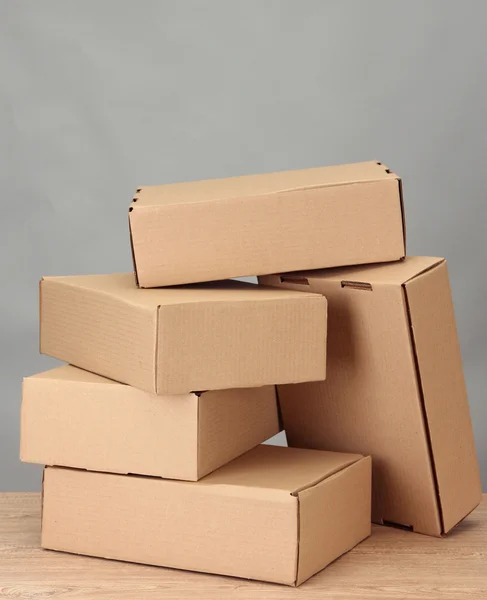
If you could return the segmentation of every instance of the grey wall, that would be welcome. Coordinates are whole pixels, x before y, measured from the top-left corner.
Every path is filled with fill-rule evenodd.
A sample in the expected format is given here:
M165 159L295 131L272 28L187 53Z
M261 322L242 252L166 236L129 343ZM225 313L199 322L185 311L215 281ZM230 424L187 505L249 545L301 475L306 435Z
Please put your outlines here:
M486 109L487 101L485 30L487 23L486 1L343 1L130 1L4 0L0 4L0 262L2 278L0 300L1 361L0 440L0 490L37 490L40 484L40 469L18 462L20 389L22 377L55 365L55 361L38 355L37 281L41 275L120 271L131 267L127 230L127 208L134 187L141 185L379 159L403 176L410 254L444 255L448 258L479 456L487 490L487 321L485 172L487 163Z

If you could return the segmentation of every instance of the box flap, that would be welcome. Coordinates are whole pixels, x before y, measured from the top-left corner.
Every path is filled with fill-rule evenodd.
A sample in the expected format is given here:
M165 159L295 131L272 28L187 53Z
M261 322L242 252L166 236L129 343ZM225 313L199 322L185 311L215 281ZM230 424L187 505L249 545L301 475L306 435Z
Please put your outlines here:
M481 485L464 378L446 262L442 261L436 267L410 280L405 286L409 316L419 378L436 478L440 512L442 518L443 532L447 532L478 505L481 499Z
M137 189L133 200L137 203L137 208L146 206L166 204L183 204L199 202L224 200L232 198L255 196L316 187L323 187L388 179L397 179L397 175L391 173L387 167L376 161L365 162L300 170L252 175L212 180L197 181L164 185L145 186Z
M279 490L294 495L339 471L349 465L362 459L362 455L354 454L346 454L313 450L267 445L262 444L239 458L215 471L200 481L199 485L215 486L216 485L253 487L261 489L264 493Z

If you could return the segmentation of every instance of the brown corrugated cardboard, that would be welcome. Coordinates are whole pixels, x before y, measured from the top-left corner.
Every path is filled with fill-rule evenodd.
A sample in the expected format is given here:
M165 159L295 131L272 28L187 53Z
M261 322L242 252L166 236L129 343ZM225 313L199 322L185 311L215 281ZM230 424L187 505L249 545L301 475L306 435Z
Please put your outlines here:
M399 177L377 161L339 166L139 188L129 209L129 221L135 269L140 287L146 288L302 269L310 269L397 260L404 257L405 251L401 188Z
M470 512L481 500L481 488L446 263L442 258L409 257L402 262L392 264L277 275L260 278L266 284L324 293L328 300L328 377L327 382L280 386L278 392L284 425L290 445L346 452L361 452L372 455L374 461L373 518L374 522L404 525L418 532L438 536L447 532Z
M41 352L106 377L158 394L181 394L197 391L246 387L325 379L326 327L326 301L320 295L265 288L249 283L231 281L174 288L143 290L137 288L132 274L99 275L43 278L40 288L41 301L40 348Z
M297 586L370 535L371 460L360 456L269 446L259 446L195 483L181 482L136 476L117 475L50 467L45 470L42 534L42 547L51 549L134 562L255 579Z
M139 474L195 481L280 432L274 386L205 392L201 394L157 396L71 366L64 366L24 379L21 415L21 461L80 468L96 471Z

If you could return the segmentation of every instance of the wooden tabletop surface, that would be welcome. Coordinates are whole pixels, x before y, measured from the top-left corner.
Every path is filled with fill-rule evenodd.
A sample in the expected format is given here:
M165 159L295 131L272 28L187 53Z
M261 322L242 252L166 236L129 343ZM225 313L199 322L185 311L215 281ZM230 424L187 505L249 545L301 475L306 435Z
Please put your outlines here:
M231 578L145 566L47 551L40 549L40 494L0 494L0 598L16 599L117 600L285 600L295 598L302 600L369 600L487 600L487 500L446 538L437 539L390 528L374 526L373 536L297 589Z

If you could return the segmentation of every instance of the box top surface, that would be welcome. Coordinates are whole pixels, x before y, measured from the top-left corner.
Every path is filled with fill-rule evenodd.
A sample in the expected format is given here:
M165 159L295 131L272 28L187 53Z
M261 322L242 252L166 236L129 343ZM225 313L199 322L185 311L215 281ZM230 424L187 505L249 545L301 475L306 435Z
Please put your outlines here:
M386 166L376 161L365 162L317 168L269 173L228 178L161 185L147 186L139 188L134 197L137 206L148 206L172 204L183 204L199 202L224 200L234 198L263 195L296 190L345 184L399 178L389 171Z
M44 277L42 281L59 283L111 296L130 304L154 308L165 305L184 304L203 302L255 302L271 300L297 299L306 297L317 298L318 294L305 293L262 286L246 282L229 280L167 288L139 289L136 285L133 273L123 273L119 274Z
M402 285L428 270L444 262L444 258L436 257L408 256L402 261L372 265L358 266L337 268L309 271L301 271L289 274L289 278L303 278L314 281L339 281L358 282L382 284L393 284ZM285 278L287 274L281 274ZM265 282L265 276L261 279Z
M295 494L314 485L363 458L357 454L349 454L276 446L262 444L202 479L198 484L204 486L230 486L260 488L264 490L278 490L291 494Z

